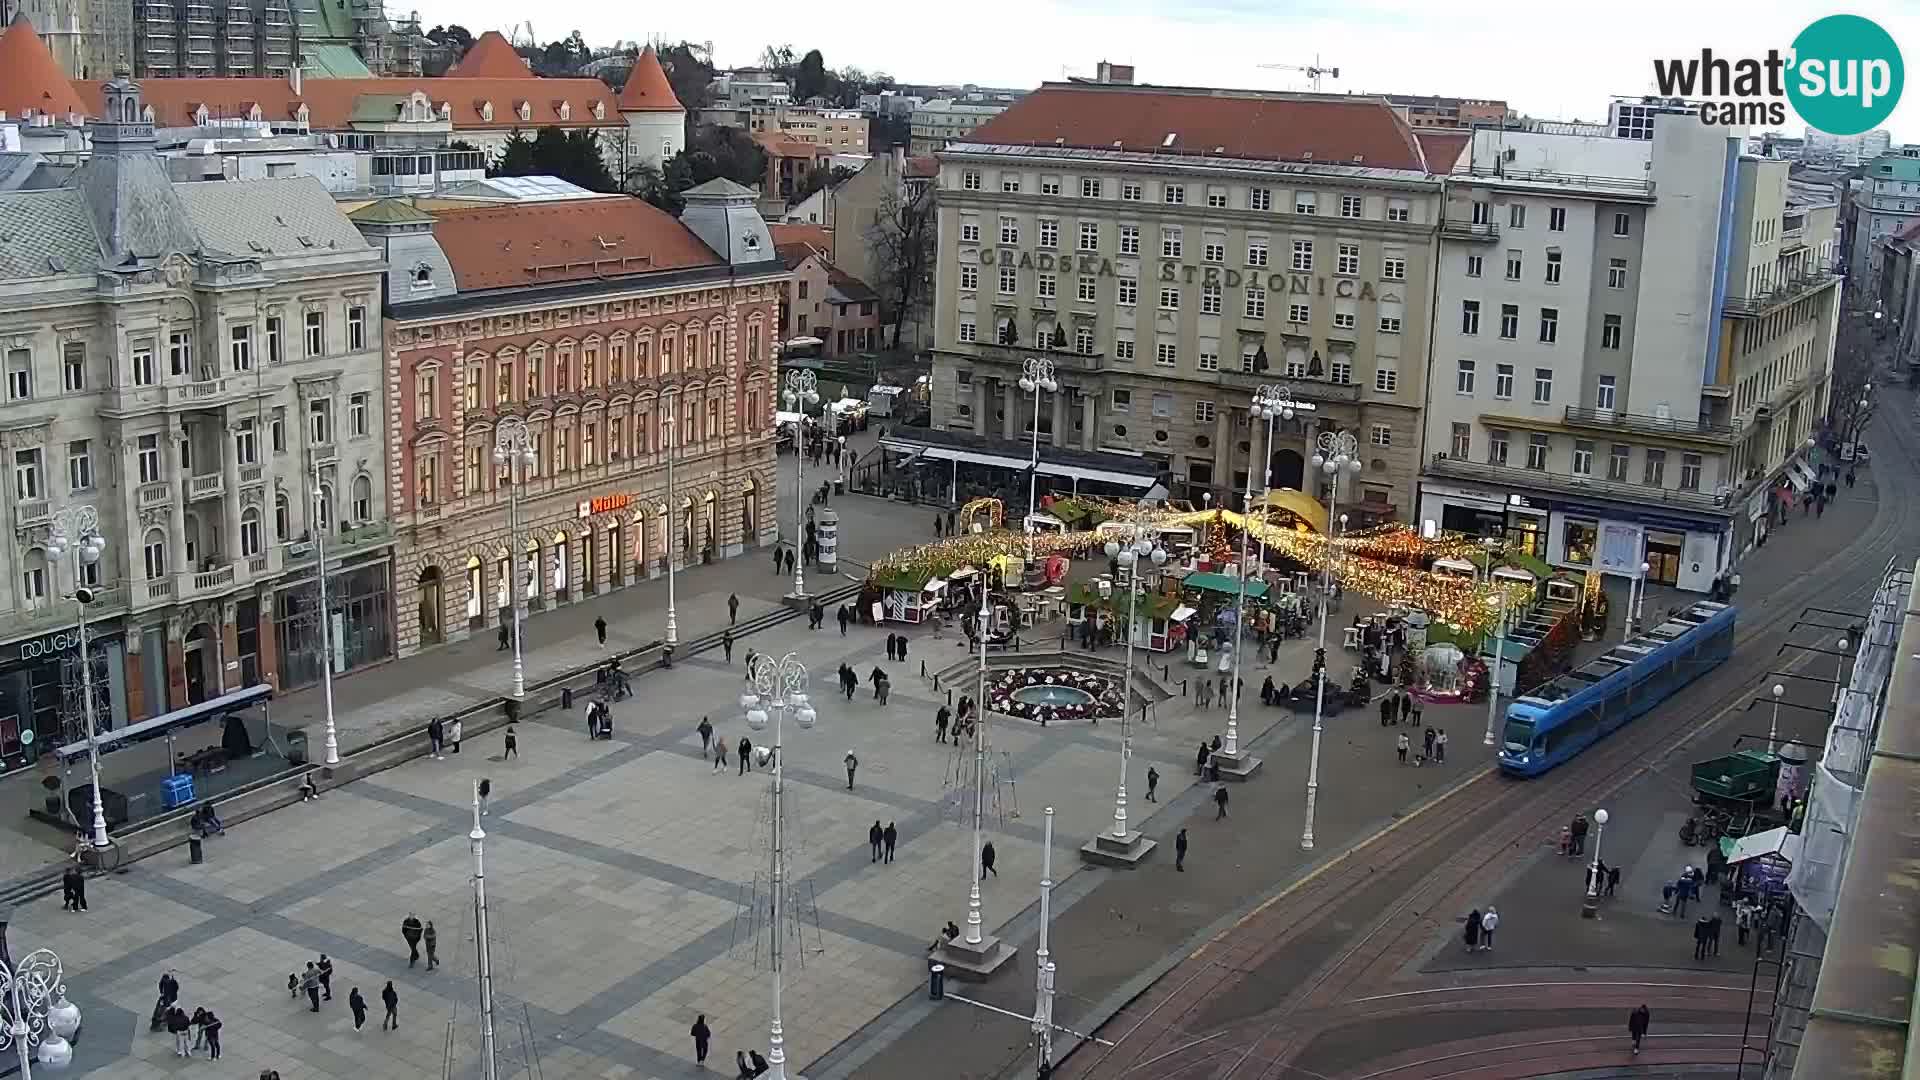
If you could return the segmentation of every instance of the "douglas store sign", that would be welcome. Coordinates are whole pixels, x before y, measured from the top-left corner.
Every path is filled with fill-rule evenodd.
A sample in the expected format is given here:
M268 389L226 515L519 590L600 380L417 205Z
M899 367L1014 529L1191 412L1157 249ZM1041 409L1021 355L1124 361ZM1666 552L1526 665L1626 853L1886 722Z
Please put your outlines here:
M4 657L6 661L27 662L57 655L79 647L80 634L77 628L58 632L22 642L10 649L13 655ZM98 640L99 634L93 636Z

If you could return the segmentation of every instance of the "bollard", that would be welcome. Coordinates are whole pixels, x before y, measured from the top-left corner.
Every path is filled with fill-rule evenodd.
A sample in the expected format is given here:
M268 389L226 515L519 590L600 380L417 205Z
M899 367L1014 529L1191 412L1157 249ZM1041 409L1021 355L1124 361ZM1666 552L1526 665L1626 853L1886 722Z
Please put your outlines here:
M561 699L561 709L569 711L573 709L573 692L570 687L562 688Z
M1188 696L1188 680L1184 678L1181 682L1181 695L1184 697Z
M920 675L923 679L928 677L926 662L923 660L920 666Z
M930 967L929 1000L939 1001L944 999L945 965L938 963L932 963Z
M197 835L188 837L190 864L197 865L204 863L203 838Z
M504 711L508 724L519 722L520 700L509 697L505 699Z
M673 665L673 646L665 646L662 651L662 665L664 668L671 669Z
M946 702L950 707L953 703L953 692L951 688L948 688L946 692Z

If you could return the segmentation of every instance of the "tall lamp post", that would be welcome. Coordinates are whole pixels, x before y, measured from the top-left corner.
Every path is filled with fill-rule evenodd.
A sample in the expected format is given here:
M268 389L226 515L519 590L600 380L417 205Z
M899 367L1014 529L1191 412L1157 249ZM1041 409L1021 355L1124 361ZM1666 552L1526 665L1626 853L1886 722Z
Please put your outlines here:
M0 1053L10 1050L16 1053L20 1080L30 1080L35 1061L53 1071L63 1071L70 1065L73 1054L71 1043L81 1024L81 1012L66 997L62 960L50 950L40 949L27 954L9 968L0 953L0 1020Z
M55 565L69 552L73 555L74 591L83 700L83 713L87 730L92 806L92 845L97 848L106 848L110 843L104 813L97 741L97 719L88 636L87 605L95 598L92 590L84 584L85 567L96 564L103 553L106 541L100 532L97 509L90 504L64 507L54 517L47 548L48 555Z
M819 402L816 376L812 370L790 370L785 377L784 399L789 408L802 416L795 426L796 474L794 545L799 550L804 534L804 472L805 450L804 423L806 406ZM806 598L805 573L805 559L796 558L793 597L801 599Z
M1847 656L1851 643L1848 637L1843 636L1838 639L1838 648L1839 654L1836 659L1836 667L1831 700L1831 704L1837 706L1842 693L1841 679L1844 672Z
M482 1080L497 1080L495 1019L490 949L489 916L485 887L483 848L486 835L480 822L483 814L480 781L475 781L473 789L472 824L469 837L473 866L473 897L476 919L478 978L483 1047Z
M801 729L812 729L817 716L807 697L808 671L796 654L789 653L776 662L767 655L757 656L748 674L755 692L741 695L747 725L757 732L765 729L771 716L774 726L772 784L772 930L771 939L772 1011L768 1060L770 1080L785 1080L786 1052L781 1010L783 969L786 860L783 811L783 718L790 710Z
M668 603L666 617L666 663L671 666L672 650L678 645L677 632L675 537L685 520L676 501L674 469L677 453L677 424L666 426L667 437L666 502L668 509L668 519L663 524L665 556L668 582Z
M1622 641L1631 641L1634 635L1635 627L1641 618L1647 578L1651 570L1650 563L1641 562L1637 576L1630 583L1629 597L1625 621L1625 633Z
M1283 384L1264 384L1255 392L1251 409L1253 417L1266 420L1266 441L1262 457L1263 493L1262 516L1264 521L1265 501L1272 491L1272 477L1271 458L1276 423L1281 420L1292 421L1296 414L1296 403L1291 385ZM1264 572L1267 543L1264 534L1260 541L1260 565Z
M1024 360L1023 373L1017 383L1022 391L1033 394L1034 406L1031 440L1032 444L1030 465L1029 506L1025 527L1027 546L1027 560L1030 564L1034 557L1035 515L1037 508L1038 443L1041 394L1057 392L1060 386L1054 377L1056 369L1054 361L1043 357L1029 357Z
M1331 522L1337 509L1339 485L1342 474L1355 477L1360 471L1357 439L1347 431L1321 432L1317 440L1318 450L1311 460L1313 467L1326 473L1329 480L1329 514ZM1315 708L1307 787L1305 823L1301 840L1302 849L1311 850L1315 847L1314 826L1318 786L1318 765L1323 732L1327 673L1323 663L1316 677ZM1333 538L1329 537L1322 574L1317 656L1325 656L1329 600L1331 590L1330 575L1335 550ZM1339 514L1338 523L1343 531L1348 518Z
M334 660L331 636L330 611L327 596L328 567L326 547L326 535L332 519L321 484L321 459L316 455L310 454L313 533L316 545L318 603L317 607L320 629L320 644L325 725L324 748L324 764L330 767L339 765L339 750L335 719L332 674Z
M496 443L493 455L494 463L508 467L509 511L509 582L511 607L513 660L513 693L516 700L524 699L525 683L524 659L522 643L526 586L520 579L525 554L520 543L519 492L523 469L534 467L536 460L531 434L525 421L518 417L505 417L496 424Z
M1140 622L1141 586L1146 573L1164 566L1169 554L1149 534L1145 525L1135 522L1132 536L1124 544L1117 539L1108 541L1104 549L1109 559L1116 561L1128 575L1125 610L1126 654L1122 691L1120 770L1112 829L1101 831L1092 842L1082 848L1084 860L1097 865L1134 866L1157 845L1129 826L1127 804L1128 769L1132 752L1130 724L1135 639Z
M1771 716L1769 725L1768 754L1776 753L1779 709L1784 691L1784 686L1776 682L1771 688L1772 703Z
M1486 599L1488 604L1496 609L1496 634L1494 663L1489 676L1487 726L1484 734L1483 745L1491 747L1497 744L1498 706L1500 694L1501 671L1504 664L1504 649L1508 610L1507 597L1505 591L1497 590Z
M1604 834L1604 829L1610 817L1607 809L1601 808L1595 811L1594 816L1595 830L1593 856L1588 868L1588 882L1583 901L1581 913L1583 918L1595 918L1597 914L1598 900L1601 894L1600 867L1601 844Z

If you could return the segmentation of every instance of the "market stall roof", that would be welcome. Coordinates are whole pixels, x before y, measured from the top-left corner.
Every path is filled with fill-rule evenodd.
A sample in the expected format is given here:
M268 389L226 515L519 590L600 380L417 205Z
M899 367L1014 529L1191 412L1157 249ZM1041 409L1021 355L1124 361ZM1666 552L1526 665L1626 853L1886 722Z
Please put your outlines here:
M1282 488L1269 491L1265 498L1270 507L1290 512L1323 535L1328 533L1328 514L1326 508L1316 499L1298 490Z
M1024 448L1009 453L1005 441L984 438L973 433L928 429L890 431L879 443L888 449L915 454L918 458L971 463L1024 471L1031 466L1030 453ZM1112 484L1144 491L1152 489L1163 470L1146 457L1114 452L1089 451L1040 445L1038 470L1044 474Z
M1070 602L1118 612L1126 610L1127 590L1123 588L1116 588L1106 597L1101 597L1096 583L1088 581L1074 584L1069 591ZM1180 622L1184 617L1176 614L1182 607L1178 599L1153 593L1140 596L1140 613L1150 619L1169 619Z
M1442 558L1437 560L1432 564L1435 571L1472 572L1476 569L1473 563L1462 559Z
M1202 572L1187 575L1181 583L1186 587L1208 591L1232 594L1238 596L1242 586L1242 579L1222 573ZM1245 582L1246 597L1256 599L1265 595L1269 589L1264 582L1250 580Z
M1198 609L1187 605L1181 605L1172 612L1170 617L1173 621L1182 622L1196 614Z
M1720 843L1722 853L1729 864L1734 865L1760 857L1777 856L1791 863L1798 860L1802 847L1802 839L1800 835L1792 833L1785 827L1778 827L1736 839L1723 837Z
M166 736L169 732L205 721L224 717L232 712L267 702L273 697L273 687L267 683L235 691L114 730L98 733L92 745L102 755L134 744ZM90 743L86 740L80 740L57 748L56 754L64 764L88 755Z

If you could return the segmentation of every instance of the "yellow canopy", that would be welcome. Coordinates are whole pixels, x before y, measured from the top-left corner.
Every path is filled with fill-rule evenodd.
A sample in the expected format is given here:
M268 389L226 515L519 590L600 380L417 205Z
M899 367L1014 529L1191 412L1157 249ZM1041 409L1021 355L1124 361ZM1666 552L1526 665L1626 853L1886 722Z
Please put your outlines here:
M1327 534L1329 521L1326 508L1317 500L1298 490L1281 488L1268 491L1266 498L1269 507L1290 512L1323 536Z

